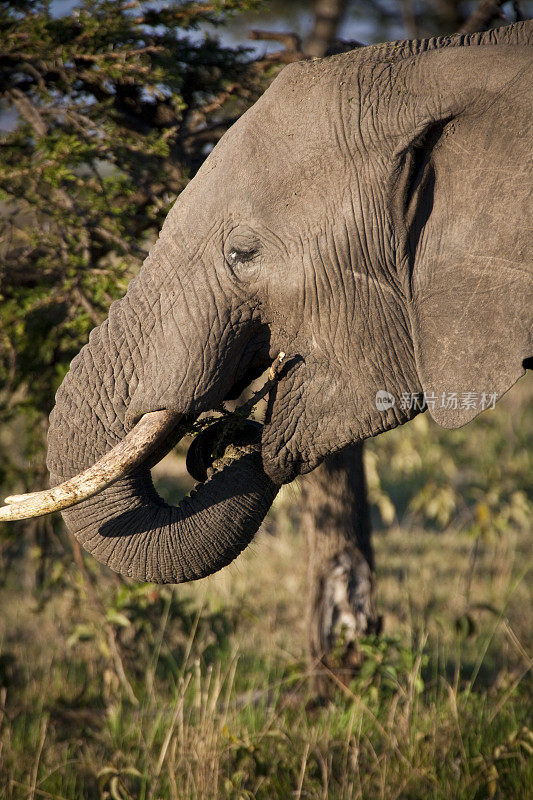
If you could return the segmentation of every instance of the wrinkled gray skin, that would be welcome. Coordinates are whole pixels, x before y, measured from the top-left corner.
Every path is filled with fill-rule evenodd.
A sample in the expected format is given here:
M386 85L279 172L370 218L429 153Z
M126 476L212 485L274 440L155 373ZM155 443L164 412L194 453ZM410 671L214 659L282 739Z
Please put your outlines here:
M171 582L200 578L230 562L254 536L279 487L343 447L406 422L416 412L376 408L375 393L384 388L399 399L402 393L491 392L500 396L524 373L523 360L532 357L531 288L532 23L526 22L484 34L377 46L330 58L287 66L257 103L226 134L173 207L139 275L72 364L51 417L48 463L54 483L86 468L117 443L145 412L168 408L192 418L214 407L258 374L282 351L298 357L272 393L260 450L220 472L177 509L169 508L155 493L147 466L64 514L68 525L88 551L117 571L138 579ZM459 427L479 413L479 408L442 409L437 405L432 416L444 427Z

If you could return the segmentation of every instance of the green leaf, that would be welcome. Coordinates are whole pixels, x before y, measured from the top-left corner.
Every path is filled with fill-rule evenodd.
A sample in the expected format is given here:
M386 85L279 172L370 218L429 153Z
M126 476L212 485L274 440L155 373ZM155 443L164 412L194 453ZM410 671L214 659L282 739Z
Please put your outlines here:
M86 624L79 624L74 629L67 641L67 646L70 647L74 646L78 642L89 641L94 639L96 635L96 631L94 626Z
M114 609L109 609L106 613L106 617L107 621L115 625L126 628L130 626L131 622L128 617Z

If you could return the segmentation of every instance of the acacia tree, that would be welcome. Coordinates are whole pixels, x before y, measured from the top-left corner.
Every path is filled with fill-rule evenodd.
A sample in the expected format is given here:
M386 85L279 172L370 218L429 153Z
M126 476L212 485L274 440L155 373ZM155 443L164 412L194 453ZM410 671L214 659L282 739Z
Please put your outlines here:
M44 455L48 415L53 405L55 392L92 327L102 321L112 300L123 294L129 279L136 273L171 204L206 155L207 148L260 93L263 77L276 68L268 62L250 68L250 56L246 49L223 47L218 39L201 32L206 24L221 26L232 14L255 7L258 0L179 1L162 6L136 0L82 0L68 16L53 16L49 0L0 1L0 113L3 126L0 156L0 485L27 491L46 482ZM44 547L50 543L51 521L47 518L26 525ZM2 547L14 546L22 529L5 530Z

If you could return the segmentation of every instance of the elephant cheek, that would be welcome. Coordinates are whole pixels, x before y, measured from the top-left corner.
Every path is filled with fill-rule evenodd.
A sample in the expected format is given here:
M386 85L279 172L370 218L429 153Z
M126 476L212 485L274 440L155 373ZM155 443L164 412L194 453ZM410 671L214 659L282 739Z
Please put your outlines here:
M327 369L327 364L302 358L287 377L281 380L269 399L261 445L262 462L264 470L271 480L278 484L288 483L300 475L312 472L327 456L353 442L349 423L350 418L346 411L351 405L352 401L347 387L342 385L337 376Z
M289 483L302 473L309 471L307 464L303 462L295 438L296 425L292 419L297 413L297 409L285 410L279 407L286 405L275 403L272 408L267 411L267 421L263 429L261 445L261 453L264 471L275 484L280 485Z
M272 482L278 485L282 485L292 482L300 473L296 462L289 457L286 449L281 451L277 457L272 455L268 452L269 448L262 448L262 455L263 469Z

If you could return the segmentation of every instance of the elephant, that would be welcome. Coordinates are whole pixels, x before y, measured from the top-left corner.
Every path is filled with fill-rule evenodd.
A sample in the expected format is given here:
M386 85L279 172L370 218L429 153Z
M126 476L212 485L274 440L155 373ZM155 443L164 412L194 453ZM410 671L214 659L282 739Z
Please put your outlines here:
M121 574L143 581L176 582L200 579L231 562L254 537L280 486L309 471L343 448L405 423L424 410L446 429L463 426L483 410L473 397L498 399L532 366L531 201L533 22L526 21L480 34L388 43L286 66L259 100L229 129L174 204L140 272L75 359L56 396L49 427L48 460L52 489L34 495L10 497L0 518L14 520L62 508L68 528L95 557ZM200 415L235 397L274 362L278 364L271 376L265 421L239 459L210 475L176 508L167 505L154 490L149 470Z

